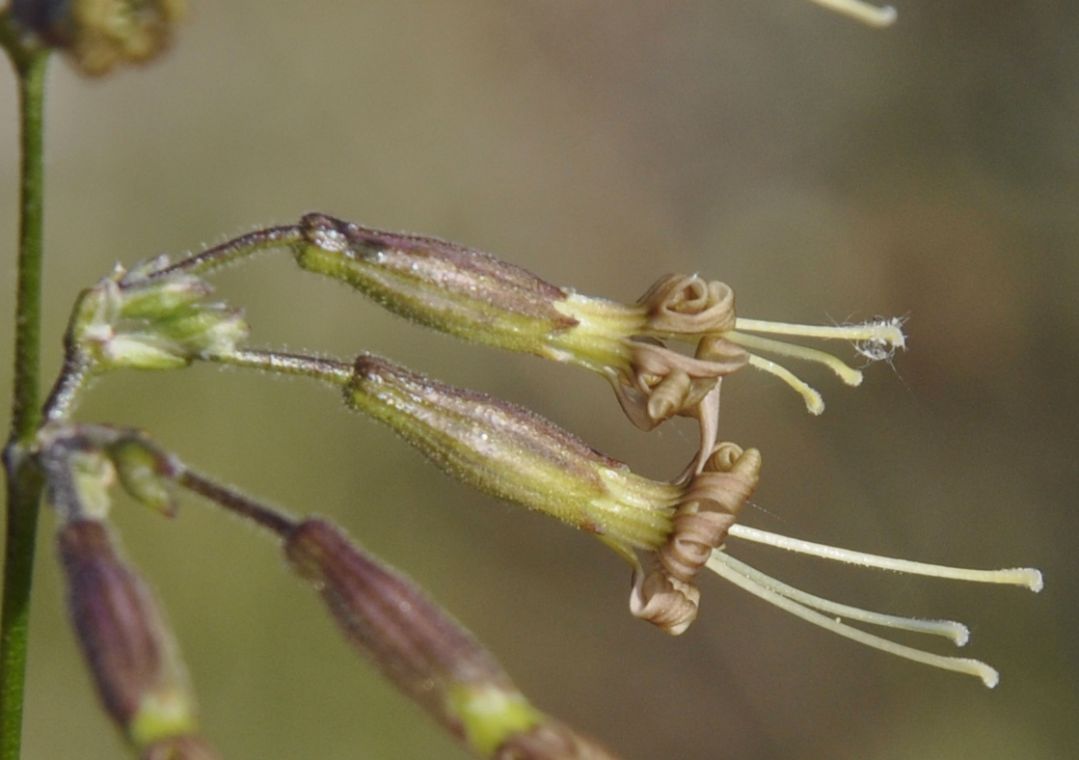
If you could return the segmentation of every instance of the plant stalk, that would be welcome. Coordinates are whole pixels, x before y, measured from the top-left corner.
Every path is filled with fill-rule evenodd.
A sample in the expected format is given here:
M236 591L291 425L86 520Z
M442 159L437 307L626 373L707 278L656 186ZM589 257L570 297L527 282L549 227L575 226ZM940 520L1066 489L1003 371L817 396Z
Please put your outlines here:
M0 760L18 760L20 754L27 648L27 638L37 521L43 481L36 464L24 454L41 422L40 397L40 350L43 217L43 136L45 78L48 58L47 50L28 48L10 34L10 21L0 19L6 27L2 41L13 63L18 85L20 124L20 195L15 324L14 376L10 434L3 454L7 483L6 541L3 571L3 600L0 612Z

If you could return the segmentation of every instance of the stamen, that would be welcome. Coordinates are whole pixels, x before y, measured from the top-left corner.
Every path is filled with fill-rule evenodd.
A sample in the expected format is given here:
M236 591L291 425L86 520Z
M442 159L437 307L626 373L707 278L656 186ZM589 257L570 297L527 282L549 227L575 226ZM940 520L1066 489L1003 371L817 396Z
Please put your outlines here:
M886 614L863 609L825 599L796 588L774 578L718 550L715 559L723 562L746 578L795 602L822 612L868 624L939 636L950 639L956 646L963 646L969 641L969 629L958 621L942 620L929 620Z
M879 650L934 667L979 677L987 687L994 688L1000 679L997 671L985 663L972 659L942 656L900 644L860 630L822 614L762 585L739 572L727 562L722 552L714 551L707 566L718 575L745 590L794 615L839 635Z
M824 404L823 400L818 392L784 367L776 363L753 354L749 354L749 364L757 368L779 377L802 396L810 413L818 415L824 411Z
M821 350L766 338L750 335L734 331L730 331L723 334L725 339L748 348L818 363L826 366L834 372L844 383L850 386L859 386L864 378L861 372L847 365L837 357Z
M789 537L737 524L730 527L729 535L738 538L820 558L911 574L974 582L1024 586L1038 593L1043 587L1042 573L1035 568L1017 568L994 570L980 570L938 565L888 557L840 548Z
M894 23L897 17L896 9L892 6L876 7L860 0L811 0L819 5L849 17L873 27L882 28L889 26Z
M735 324L735 330L831 340L844 340L853 342L885 345L893 349L905 348L906 338L901 329L902 319L896 318L854 325L809 325L738 318Z

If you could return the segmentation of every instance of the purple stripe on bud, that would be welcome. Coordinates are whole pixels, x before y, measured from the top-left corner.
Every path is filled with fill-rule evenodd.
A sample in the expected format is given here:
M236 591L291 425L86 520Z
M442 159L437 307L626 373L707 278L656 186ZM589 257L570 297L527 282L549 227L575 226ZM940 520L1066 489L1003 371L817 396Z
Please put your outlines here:
M386 677L460 736L463 732L459 720L446 710L447 687L457 684L486 684L513 690L513 686L494 658L457 622L431 602L410 580L381 564L350 542L340 531L325 521L310 518L296 526L286 538L285 553L297 571L315 584L347 639L379 667Z
M69 609L76 634L106 712L136 747L143 748L162 738L186 734L194 728L193 701L188 693L185 675L173 642L148 588L120 558L103 523L87 519L75 519L60 527L58 539L60 555L68 586Z

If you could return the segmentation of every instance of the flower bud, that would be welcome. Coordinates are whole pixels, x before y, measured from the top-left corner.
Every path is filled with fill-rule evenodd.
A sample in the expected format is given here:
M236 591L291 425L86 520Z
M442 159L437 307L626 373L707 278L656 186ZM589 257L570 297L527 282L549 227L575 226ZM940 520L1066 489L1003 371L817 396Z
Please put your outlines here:
M195 707L180 657L147 586L118 556L104 523L90 519L73 519L59 529L59 549L68 589L69 609L78 640L106 712L136 749L142 750L166 739L190 735L195 729Z
M77 497L78 508L83 516L101 519L108 515L111 504L109 490L116 480L116 471L110 460L100 452L95 450L74 450L67 453L65 458L70 476L70 482Z
M141 369L172 369L186 366L199 357L231 353L247 337L248 328L239 311L204 300L212 291L207 283L193 276L180 274L164 277L150 277L155 267L165 267L167 260L160 258L129 273L120 268L80 296L69 329L68 340L92 358L97 369L104 370L123 367Z
M176 467L169 458L138 435L126 435L108 447L108 454L115 467L121 485L128 494L145 506L168 516L174 515L177 509L175 486L170 478Z
M509 748L530 746L538 742L544 746L586 746L584 742L531 706L496 661L463 627L435 605L409 580L378 562L352 543L332 525L319 519L308 519L295 526L285 538L285 553L293 567L316 586L347 639L378 666L384 675L481 757L590 757L586 755L511 754ZM542 731L547 726L562 739L559 745Z
M436 713L443 709L445 694L437 693L451 683L508 683L495 660L458 624L429 601L412 582L383 565L354 545L332 525L320 519L309 519L297 524L285 538L285 554L298 573L315 584L348 639L375 662L399 687ZM431 679L440 681L432 686Z
M32 29L48 43L67 51L76 65L86 74L103 75L121 63L141 63L154 58L166 49L171 41L173 28L183 15L186 3L182 0L13 0L12 13L26 27Z

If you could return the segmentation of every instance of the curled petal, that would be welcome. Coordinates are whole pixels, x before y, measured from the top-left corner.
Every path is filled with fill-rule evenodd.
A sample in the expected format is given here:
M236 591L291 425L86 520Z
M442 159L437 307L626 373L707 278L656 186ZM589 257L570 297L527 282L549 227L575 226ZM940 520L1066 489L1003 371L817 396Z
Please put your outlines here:
M696 618L699 602L699 590L692 584L684 583L668 576L660 569L646 575L639 570L635 575L630 597L630 611L635 617L651 622L672 635L681 635Z
M647 575L637 571L630 599L630 610L634 616L647 620L675 636L684 632L696 617L700 594L694 583L696 576L707 565L715 549L723 544L738 515L758 482L761 460L759 450L745 449L726 441L715 447L705 462L703 471L693 476L685 489L666 542L656 551L657 567Z
M705 465L705 469L692 480L684 496L684 502L701 502L701 511L718 511L737 516L757 485L762 461L761 453L756 449L743 450L735 444L727 442L718 445Z
M748 362L748 354L744 349L718 339L709 343L712 353L706 357L690 357L661 345L634 341L631 350L630 375L611 379L617 398L631 421L641 429L650 430L665 420L676 415L698 417L698 406L715 386L718 379L739 369Z
M664 571L673 578L684 583L690 583L705 565L716 547L722 544L730 527L736 521L734 515L714 511L700 512L683 510L675 517L673 531L668 541L658 552L659 562ZM687 506L695 508L697 503L691 503Z
M734 292L727 284L716 281L709 282L697 275L667 275L655 283L641 299L640 303L648 309L650 332L663 335L688 335L697 336L703 333L720 333L733 329L735 323Z

